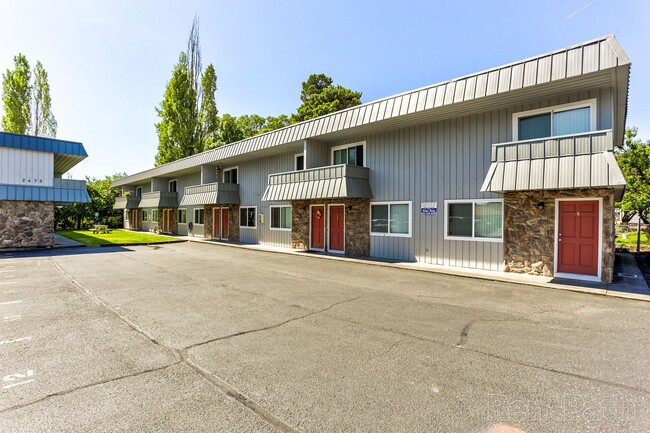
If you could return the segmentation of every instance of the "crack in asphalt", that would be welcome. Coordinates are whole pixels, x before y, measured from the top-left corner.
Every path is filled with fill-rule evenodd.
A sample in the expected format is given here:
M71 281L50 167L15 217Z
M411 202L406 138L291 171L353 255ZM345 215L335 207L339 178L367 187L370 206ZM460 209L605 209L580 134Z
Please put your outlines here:
M521 366L537 369L553 373L567 376L603 385L626 389L648 395L650 395L650 391L645 389L619 383L591 377L565 371L537 365L478 350L469 348L423 336L413 334L403 331L365 323L345 318L334 316L330 314L323 314L327 317L344 322L362 326L368 328L401 335L412 339L447 347L451 347L462 350L467 351ZM508 319L493 321L510 321L526 323L536 323L523 320ZM464 329L468 333L474 322L470 322Z
M93 293L59 266L54 259L49 259L57 271L67 280L79 289L96 304L109 311L128 326L132 330L157 346L173 353L177 360L167 365L109 379L98 381L50 394L36 400L0 410L0 413L16 410L33 405L54 397L63 396L87 388L163 370L173 366L183 364L189 367L192 371L212 384L225 395L241 404L265 421L280 431L287 433L299 433L299 431L290 426L253 400L249 398L228 383L190 359L187 352L192 349L203 345L248 334L274 329L292 322L314 315L323 313L337 306L358 300L361 296L337 302L319 310L313 310L306 314L272 325L229 335L190 345L182 349L178 349L161 342L128 318L123 315L115 308Z
M159 367L144 370L125 375L93 382L73 388L46 395L46 396L30 402L20 404L0 410L0 413L3 413L27 407L41 402L50 398L63 396L88 388L109 383L142 375L167 369L183 362L184 361L177 361L173 363Z
M347 303L353 302L361 298L361 295L351 299L341 301L334 303L327 307L319 310L313 310L306 314L292 318L282 322L264 327L239 332L225 336L215 338L187 346L182 349L184 351L188 350L208 344L248 334L274 329L295 321L303 319L313 315L321 314L337 306ZM305 308L304 306L299 308Z

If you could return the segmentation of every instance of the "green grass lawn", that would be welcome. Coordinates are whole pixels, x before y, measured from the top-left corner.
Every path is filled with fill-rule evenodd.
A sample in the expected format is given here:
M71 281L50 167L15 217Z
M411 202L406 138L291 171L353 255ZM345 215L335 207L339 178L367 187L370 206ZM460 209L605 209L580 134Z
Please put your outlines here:
M113 229L111 233L103 234L96 234L89 230L64 230L56 231L57 234L84 244L87 246L98 246L108 244L135 244L133 243L146 244L156 242L162 242L175 240L173 238L147 233Z
M618 235L615 240L616 247L621 248L626 248L631 251L636 251L637 237L637 232L627 232L624 239L623 234ZM641 250L644 251L648 249L648 238L646 233L642 232L641 235Z

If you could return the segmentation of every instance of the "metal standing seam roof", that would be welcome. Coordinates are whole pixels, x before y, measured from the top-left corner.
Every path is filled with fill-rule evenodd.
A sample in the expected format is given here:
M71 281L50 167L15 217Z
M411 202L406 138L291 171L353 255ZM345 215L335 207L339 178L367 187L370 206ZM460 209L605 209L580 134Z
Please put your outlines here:
M88 155L82 143L43 137L23 135L4 132L0 132L0 147L46 152L54 154L54 171L56 175L60 175L66 172L76 165L88 156Z
M19 201L51 201L58 205L65 205L75 203L90 203L91 200L88 194L85 181L80 180L54 179L54 186L48 186L9 185L5 184L0 185L0 200Z
M369 172L367 168L348 165L337 165L300 171L270 175L268 185L264 195L261 201L278 201L345 198L373 198L369 182Z
M492 163L481 188L482 192L499 192L610 187L615 189L619 198L623 192L626 182L613 153L612 130L607 130L566 136L499 144L493 145L492 154Z
M488 97L564 79L588 74L629 64L631 62L613 34L506 65L353 107L220 147L114 181L113 186L120 186L206 164L212 164L231 157L320 136L411 115L417 113Z
M139 207L140 197L130 196L132 197L117 197L113 206L113 209L136 209Z

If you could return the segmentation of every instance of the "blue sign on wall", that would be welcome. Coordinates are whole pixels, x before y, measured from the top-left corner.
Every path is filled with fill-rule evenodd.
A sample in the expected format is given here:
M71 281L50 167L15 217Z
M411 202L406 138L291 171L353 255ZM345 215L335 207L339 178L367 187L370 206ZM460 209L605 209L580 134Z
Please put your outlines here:
M427 215L437 215L438 208L437 203L438 202L421 202L421 213Z

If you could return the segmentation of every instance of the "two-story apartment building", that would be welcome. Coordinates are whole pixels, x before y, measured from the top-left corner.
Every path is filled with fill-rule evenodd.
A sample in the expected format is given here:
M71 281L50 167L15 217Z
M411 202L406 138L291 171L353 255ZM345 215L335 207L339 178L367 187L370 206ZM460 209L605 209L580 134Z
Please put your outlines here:
M614 201L622 196L625 182L612 152L624 135L630 61L614 36L607 36L567 48L365 104L253 137L120 179L113 184L128 194L115 205L125 210L126 227L145 230L155 226L168 233L267 245L497 271L521 272L606 281L611 281L614 257Z
M48 247L53 245L54 221L54 207L65 205L90 202L85 180L62 179L64 174L88 156L81 143L47 138L0 132L0 249L32 247Z

